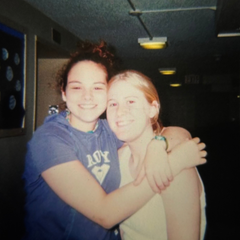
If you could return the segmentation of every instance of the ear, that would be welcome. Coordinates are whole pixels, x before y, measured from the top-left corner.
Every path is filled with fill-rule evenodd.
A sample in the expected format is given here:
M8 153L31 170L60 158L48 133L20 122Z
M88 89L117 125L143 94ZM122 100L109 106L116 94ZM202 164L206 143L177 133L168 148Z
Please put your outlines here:
M155 116L159 114L160 108L160 107L157 101L155 100L151 103L150 108L149 117L152 118Z
M66 94L62 89L62 98L65 103L66 101Z

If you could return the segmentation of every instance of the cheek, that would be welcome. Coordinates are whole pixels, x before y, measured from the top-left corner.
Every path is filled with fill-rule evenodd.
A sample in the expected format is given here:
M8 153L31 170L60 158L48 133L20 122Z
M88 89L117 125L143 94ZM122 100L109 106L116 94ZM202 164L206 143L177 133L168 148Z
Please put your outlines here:
M96 99L98 99L99 103L106 105L104 106L107 107L107 93L104 94L100 94L96 96Z
M62 99L67 102L72 101L74 96L73 95L69 89L65 89L67 90L64 92L62 92Z
M107 101L107 93L105 93L102 97L102 98L106 103Z
M68 102L71 101L76 101L78 97L77 96L77 95L70 92L66 92L66 94L65 95Z
M106 112L107 120L110 120L112 117L111 111L107 108Z
M114 113L113 110L108 110L107 108L107 119L110 126L110 128L113 124Z

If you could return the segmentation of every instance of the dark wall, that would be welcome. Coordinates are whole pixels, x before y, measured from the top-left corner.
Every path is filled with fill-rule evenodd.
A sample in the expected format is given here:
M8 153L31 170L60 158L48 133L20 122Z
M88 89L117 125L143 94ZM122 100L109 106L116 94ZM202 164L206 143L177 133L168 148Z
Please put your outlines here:
M159 88L159 92L162 103L162 120L165 125L175 125L184 127L189 130L194 137L197 136L207 145L207 164L202 166L198 167L201 176L205 186L207 205L206 214L207 212L207 230L205 240L214 240L235 239L238 234L239 216L240 212L238 191L239 185L239 169L238 164L240 156L240 123L239 119L240 113L240 99L238 98L240 87L239 76L237 80L231 74L224 76L208 76L213 83L207 87L202 85L196 86L182 86L182 89ZM219 81L224 78L228 81Z
M41 41L51 49L62 52L67 53L75 49L77 38L45 16L39 12L35 10L28 4L23 1L15 0L0 0L0 22L14 29L26 34L26 116L26 132L24 135L0 138L0 226L0 239L8 240L9 239L20 239L24 232L23 215L24 217L24 196L23 183L21 178L24 167L24 160L26 149L26 145L33 133L35 122L36 79L36 62L37 58L36 47L36 40ZM53 41L51 37L51 28L53 28L60 32L61 36L61 44L58 44Z

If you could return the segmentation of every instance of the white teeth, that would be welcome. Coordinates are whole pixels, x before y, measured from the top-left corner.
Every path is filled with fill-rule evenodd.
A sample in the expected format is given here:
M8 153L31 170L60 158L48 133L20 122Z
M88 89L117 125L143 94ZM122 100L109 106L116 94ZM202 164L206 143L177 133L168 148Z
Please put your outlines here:
M89 104L87 105L80 105L81 108L86 109L90 109L95 107L95 104Z
M120 127L125 126L131 123L133 121L120 121L116 123L118 124L117 125Z

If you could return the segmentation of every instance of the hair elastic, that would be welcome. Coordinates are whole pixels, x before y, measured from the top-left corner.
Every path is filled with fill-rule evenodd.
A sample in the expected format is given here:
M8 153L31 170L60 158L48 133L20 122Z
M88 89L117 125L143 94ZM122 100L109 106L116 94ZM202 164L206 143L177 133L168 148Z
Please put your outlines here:
M166 145L166 150L167 150L169 145L168 144L167 138L161 135L155 135L152 139L152 140L155 139L161 141L165 141Z

